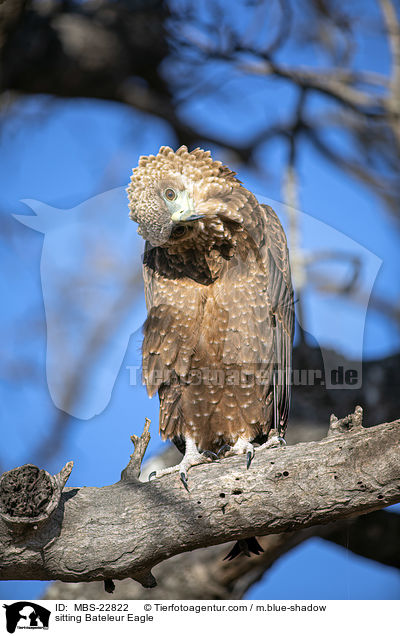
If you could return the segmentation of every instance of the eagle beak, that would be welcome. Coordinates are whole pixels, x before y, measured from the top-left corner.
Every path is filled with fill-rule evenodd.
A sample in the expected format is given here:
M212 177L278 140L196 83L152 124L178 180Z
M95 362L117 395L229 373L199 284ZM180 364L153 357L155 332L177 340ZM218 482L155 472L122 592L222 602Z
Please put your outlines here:
M201 214L193 213L189 210L185 210L180 212L175 212L171 217L174 222L178 222L178 223L194 221L200 219L204 217L204 214Z
M175 210L171 216L171 221L178 223L194 221L203 218L205 214L198 214L195 209L193 200L189 194L185 191L183 191L178 198L177 202L179 207Z

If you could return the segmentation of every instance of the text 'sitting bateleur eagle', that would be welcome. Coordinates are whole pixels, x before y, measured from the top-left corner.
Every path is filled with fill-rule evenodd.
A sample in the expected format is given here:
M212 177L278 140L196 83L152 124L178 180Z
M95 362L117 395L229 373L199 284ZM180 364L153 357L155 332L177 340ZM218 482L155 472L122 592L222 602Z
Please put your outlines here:
M158 391L160 400L160 435L172 440L184 454L180 465L157 472L157 477L178 470L186 487L188 469L224 449L225 454L247 454L248 466L254 453L253 442L266 444L271 427L276 427L278 436L283 437L289 412L291 362L294 316L293 295L287 246L284 232L276 214L269 206L259 204L255 196L244 187L229 168L212 159L209 152L198 149L190 151L184 145L175 152L170 147L161 147L157 156L142 157L133 172L128 191L131 218L138 223L138 231L146 241L143 268L148 316L144 326L143 357L143 372L149 396Z

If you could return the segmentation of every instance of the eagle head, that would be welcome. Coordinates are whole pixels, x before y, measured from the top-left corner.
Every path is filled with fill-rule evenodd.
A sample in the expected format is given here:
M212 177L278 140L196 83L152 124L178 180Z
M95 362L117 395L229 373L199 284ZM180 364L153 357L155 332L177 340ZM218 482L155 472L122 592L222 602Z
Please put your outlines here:
M209 221L221 215L239 223L243 220L239 212L244 194L240 197L241 184L235 177L235 173L218 161L211 160L210 152L198 148L189 152L186 146L181 146L175 153L171 148L163 146L157 155L142 156L137 167L133 171L130 183L127 189L131 219L138 223L138 232L155 247L162 245L171 239L177 239L190 227L194 226L199 220Z
M161 177L157 179L156 174L153 182L136 191L131 199L131 209L130 218L139 224L138 232L155 247L165 243L179 226L193 222L203 217L203 214L197 214L194 205L193 195L178 174L171 173L167 178Z

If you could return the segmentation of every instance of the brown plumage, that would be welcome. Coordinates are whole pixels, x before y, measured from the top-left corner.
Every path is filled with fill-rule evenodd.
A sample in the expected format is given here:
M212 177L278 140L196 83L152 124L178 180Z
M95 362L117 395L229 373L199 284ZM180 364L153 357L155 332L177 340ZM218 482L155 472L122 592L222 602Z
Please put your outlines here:
M215 453L228 444L232 453L247 453L250 461L253 454L252 442L265 443L276 418L279 435L283 437L289 412L291 359L294 314L289 259L284 231L274 211L268 206L259 204L254 195L244 188L233 172L199 148L191 152L184 145L176 151L162 146L157 156L142 157L133 172L128 191L131 218L139 224L138 231L146 240L143 268L148 316L144 326L143 357L143 372L149 396L158 391L160 400L160 435L173 441L186 455L180 465L157 474L179 470L185 484L187 468L203 460L198 452L209 451ZM279 370L274 387L273 376Z

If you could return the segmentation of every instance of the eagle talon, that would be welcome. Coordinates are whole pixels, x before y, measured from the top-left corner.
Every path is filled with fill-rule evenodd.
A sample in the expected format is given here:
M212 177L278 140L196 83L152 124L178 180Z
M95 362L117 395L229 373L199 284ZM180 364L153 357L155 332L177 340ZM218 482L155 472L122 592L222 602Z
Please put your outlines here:
M227 452L227 456L241 455L245 454L247 459L247 469L250 465L255 453L253 445L249 441L244 438L239 437L235 444L231 447L228 446L229 450Z
M231 450L232 447L228 444L225 444L218 450L217 455L219 457L221 453L227 452Z
M204 457L205 457L210 459L214 461L218 461L219 459L219 458L217 454L211 451L207 450L206 450L201 453Z
M197 450L196 444L194 440L188 437L185 439L185 454L180 463L176 465L152 472L149 476L149 481L155 478L158 478L175 473L178 473L181 481L186 490L189 492L187 471L192 467L200 464L209 463L210 459L219 459L217 455L211 451L205 451L201 453Z
M180 478L181 480L183 485L187 491L188 493L189 491L189 489L187 479L187 474L184 472L180 472Z
M247 469L249 469L253 458L254 458L254 451L248 451L247 454Z

